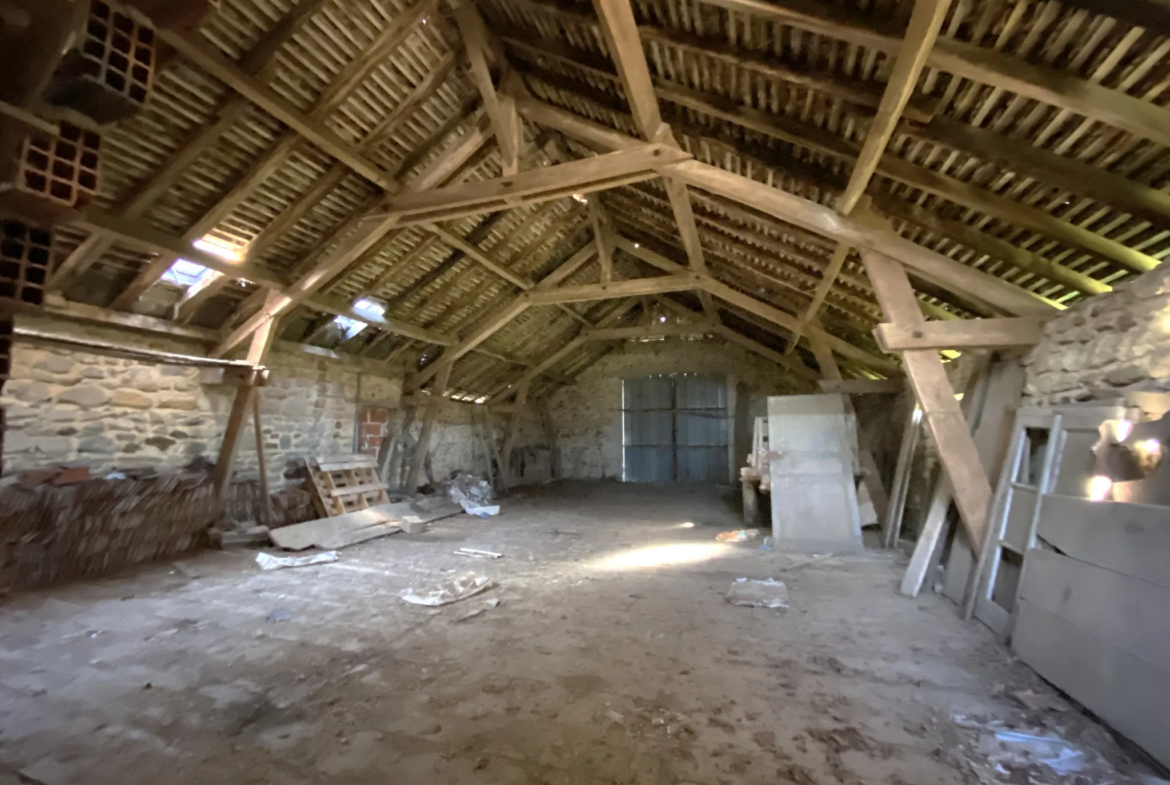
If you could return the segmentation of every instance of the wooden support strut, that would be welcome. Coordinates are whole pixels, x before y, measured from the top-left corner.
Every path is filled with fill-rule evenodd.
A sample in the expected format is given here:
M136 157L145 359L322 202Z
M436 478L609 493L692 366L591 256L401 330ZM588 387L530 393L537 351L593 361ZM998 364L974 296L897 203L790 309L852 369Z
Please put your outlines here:
M954 490L956 503L971 543L977 547L983 543L991 494L991 486L974 441L937 351L914 349L902 352L903 364ZM894 324L909 325L925 324L905 270L898 262L878 252L863 248L862 256L866 269L887 319Z
M448 359L445 355L437 361L440 365L435 381L431 388L430 394L411 465L404 487L406 493L414 494L418 486L418 480L428 453L431 434L440 409L443 405L444 395L448 385L455 358Z
M252 411L252 402L257 390L255 383L239 386L229 415L219 453L216 460L213 478L218 503L221 510L225 509L231 489L232 468L239 436L246 418ZM250 365L256 367L265 365L276 334L276 319L272 318L252 334L247 360ZM270 302L277 295L270 293L269 298Z
M479 92L491 122L501 153L503 175L508 176L515 175L519 169L520 139L518 120L514 100L509 96L499 96L493 82L488 62L490 50L490 34L474 4L460 0L450 0L454 10L454 17L465 45L470 62L473 80Z
M530 381L524 381L518 386L515 399L515 406L510 414L507 428L500 456L502 463L500 468L502 476L507 478L506 485L513 485L515 479L511 471L511 458L516 439L520 421L526 410Z
M630 0L594 0L593 4L607 48L616 66L619 78L641 136L648 142L661 142L676 149L680 148L669 128L662 120L651 76ZM696 273L706 273L706 263L686 183L664 175L664 185L679 234L681 244L686 253L691 270ZM703 298L705 309L711 312L709 298Z

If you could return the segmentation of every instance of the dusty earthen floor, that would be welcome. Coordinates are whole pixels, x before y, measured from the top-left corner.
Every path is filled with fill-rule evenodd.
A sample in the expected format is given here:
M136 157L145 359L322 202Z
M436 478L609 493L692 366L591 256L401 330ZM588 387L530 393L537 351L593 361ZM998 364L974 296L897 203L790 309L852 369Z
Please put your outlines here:
M0 783L15 772L46 785L312 783L620 783L632 785L682 783L882 783L912 785L987 782L1076 782L1039 765L996 772L977 749L978 732L955 725L995 720L1058 730L1097 762L1087 782L1106 782L1096 767L1132 769L1106 732L1074 708L1053 712L1024 711L1011 694L1024 688L1055 695L976 623L963 624L947 601L930 595L913 601L895 594L900 561L886 553L840 556L797 567L806 557L715 544L714 535L737 524L731 491L595 484L556 485L523 491L504 501L504 516L487 522L463 516L438 523L428 534L396 536L346 549L338 563L261 573L248 551L205 554L111 578L16 597L0 608ZM406 586L422 587L470 569L492 576L496 589L439 610L407 605L397 595ZM730 606L723 595L740 576L783 578L792 596L788 613ZM505 558L487 562L453 555L461 545L503 552Z

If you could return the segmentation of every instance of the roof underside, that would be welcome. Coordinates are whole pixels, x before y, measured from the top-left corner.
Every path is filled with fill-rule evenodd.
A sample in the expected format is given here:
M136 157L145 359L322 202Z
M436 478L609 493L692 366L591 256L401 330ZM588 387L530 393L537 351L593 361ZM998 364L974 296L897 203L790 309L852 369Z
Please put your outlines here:
M935 49L1050 69L1072 85L1093 85L1106 99L1079 112L1016 92L1006 79L976 80L927 64L866 193L902 237L1066 307L1160 262L1170 249L1169 124L1149 134L1112 108L1108 96L1128 96L1132 106L1169 118L1170 38L1057 1L954 0ZM845 189L894 63L882 42L899 39L914 4L908 0L803 4L797 0L646 0L633 7L660 110L682 149L700 161L832 207ZM358 216L376 211L385 189L182 55L170 51L144 111L105 130L99 207L187 242L208 235L238 248L259 268L291 284L350 236ZM396 183L408 183L475 131L489 128L459 31L441 0L228 0L193 38L202 41ZM592 5L561 0L482 0L477 6L502 54L496 71L516 73L530 96L636 138L639 134ZM387 305L385 316L455 338L464 337L520 289L421 225L390 232L320 290L343 305L368 297ZM808 305L833 255L835 242L692 187L691 205L711 276L766 303L799 316ZM611 315L608 327L659 318L653 297L633 307L609 300L528 309L455 364L450 386L461 397L497 396L585 329ZM588 208L576 199L562 198L444 222L442 227L518 277L536 282L595 240ZM156 257L122 238L87 259L63 290L71 300L169 314L185 293L167 282L142 284ZM618 233L682 265L687 263L663 180L654 179L595 193ZM435 361L441 347L370 327L349 340L310 302L284 315L282 335L346 352L422 365ZM819 318L827 332L878 355L871 333L882 312L855 253L826 299ZM225 332L245 321L265 300L260 286L241 279L178 311L178 318ZM521 172L595 154L576 141L529 123L522 128ZM914 280L928 318L994 316L978 299ZM547 368L532 382L536 396L564 382L593 363L613 345L588 341ZM727 307L723 324L769 349L784 351L787 333L751 314ZM460 166L455 182L500 178L504 161L493 139ZM654 271L620 249L614 256L614 279L630 279ZM566 286L598 281L596 258L565 279ZM86 230L67 226L60 235L67 254L88 238ZM684 306L702 318L698 297L679 293L671 318ZM867 371L843 362L847 376Z

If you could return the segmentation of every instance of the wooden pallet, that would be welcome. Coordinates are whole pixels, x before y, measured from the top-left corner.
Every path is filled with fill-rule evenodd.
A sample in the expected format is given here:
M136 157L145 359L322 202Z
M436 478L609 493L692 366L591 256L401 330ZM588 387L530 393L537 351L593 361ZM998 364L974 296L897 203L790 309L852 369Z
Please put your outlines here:
M371 506L390 503L385 486L378 478L375 458L371 456L355 455L325 458L321 457L306 461L306 467L311 481L310 488L314 503L322 517L329 517L367 509Z

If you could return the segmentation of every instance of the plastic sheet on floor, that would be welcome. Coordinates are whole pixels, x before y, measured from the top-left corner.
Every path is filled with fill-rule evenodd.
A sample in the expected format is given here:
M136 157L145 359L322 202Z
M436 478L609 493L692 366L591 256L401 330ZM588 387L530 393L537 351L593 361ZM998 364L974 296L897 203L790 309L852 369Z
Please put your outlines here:
M749 579L745 577L737 579L731 586L727 595L728 601L734 605L746 607L759 607L782 610L787 610L789 606L789 596L785 582L772 579Z

